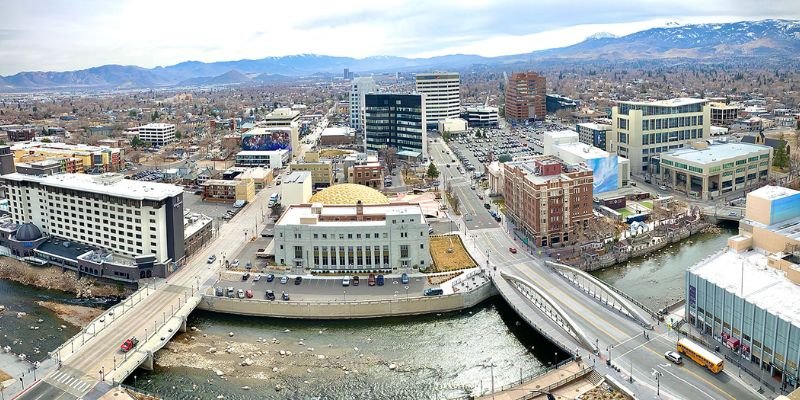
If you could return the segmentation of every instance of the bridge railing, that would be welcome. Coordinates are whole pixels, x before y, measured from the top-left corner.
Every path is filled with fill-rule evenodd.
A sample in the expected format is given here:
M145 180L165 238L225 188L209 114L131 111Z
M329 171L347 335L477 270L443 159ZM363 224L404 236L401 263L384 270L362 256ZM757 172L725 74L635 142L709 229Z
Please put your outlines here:
M507 390L512 389L516 387L532 381L541 377L555 370L557 370L563 366L576 360L576 359L573 355L569 358L564 360L553 366L550 366L546 368L528 376L516 382L504 385L500 387L495 389L494 393L498 393Z
M658 319L659 316L640 302L612 285L604 281L585 272L570 266L549 261L545 261L545 264L554 270L559 269L566 269L576 274L579 274L589 280L599 283L598 287L602 289L608 289L613 292L612 296L617 295L630 302L634 305L648 314L654 319ZM626 311L639 323L649 328L652 328L652 323L638 313L638 310L629 308L624 302L620 301L621 307L625 307ZM567 280L572 281L569 277L562 273L558 273Z
M135 305L139 303L151 293L150 285L146 283L145 285L119 303L108 309L86 325L80 332L49 353L51 357L55 356L57 363L64 361L61 354L62 350L69 348L69 353L68 357L75 353L75 344L80 343L78 349L105 329L107 324L112 324L116 318L131 310ZM89 333L89 327L93 329ZM85 335L89 335L88 340ZM111 321L107 321L110 317ZM98 323L100 326L98 330Z
M592 367L587 367L573 374L554 383L539 389L533 389L537 392L526 394L517 398L517 400L527 400L535 398L541 395L542 392L548 393L555 389L565 385L590 373L595 369Z

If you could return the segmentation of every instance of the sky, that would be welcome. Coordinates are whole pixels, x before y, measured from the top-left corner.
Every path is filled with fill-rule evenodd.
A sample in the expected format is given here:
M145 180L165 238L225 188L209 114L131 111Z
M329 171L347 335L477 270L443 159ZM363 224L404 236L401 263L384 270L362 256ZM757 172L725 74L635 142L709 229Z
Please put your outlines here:
M166 66L189 60L212 62L300 54L319 54L360 58L381 55L420 57L461 53L491 56L526 53L535 50L572 45L599 31L623 35L673 22L681 24L727 22L773 18L800 19L800 0L661 0L392 0L388 1L336 0L247 1L241 0L208 1L204 0L0 0L0 75L9 75L22 71L67 71L109 64L136 65L144 67Z

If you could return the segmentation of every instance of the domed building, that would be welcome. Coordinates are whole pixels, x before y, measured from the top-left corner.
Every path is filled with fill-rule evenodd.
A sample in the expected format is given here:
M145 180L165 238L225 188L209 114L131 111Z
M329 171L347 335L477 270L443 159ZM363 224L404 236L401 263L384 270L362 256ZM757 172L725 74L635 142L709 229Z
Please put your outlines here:
M40 230L35 224L31 223L23 223L17 230L15 236L15 240L22 242L32 242L37 240L43 237L43 236Z
M324 205L354 205L360 200L364 205L389 204L388 198L377 190L360 184L345 183L332 186L322 190L311 197L309 203L320 203Z

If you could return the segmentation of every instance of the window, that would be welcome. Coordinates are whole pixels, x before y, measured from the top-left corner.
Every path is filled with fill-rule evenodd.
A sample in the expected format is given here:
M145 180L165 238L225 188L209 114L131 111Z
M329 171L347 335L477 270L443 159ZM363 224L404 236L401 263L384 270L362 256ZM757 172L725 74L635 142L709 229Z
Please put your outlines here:
M407 245L401 245L400 248L400 257L403 258L408 258L409 256L409 246Z

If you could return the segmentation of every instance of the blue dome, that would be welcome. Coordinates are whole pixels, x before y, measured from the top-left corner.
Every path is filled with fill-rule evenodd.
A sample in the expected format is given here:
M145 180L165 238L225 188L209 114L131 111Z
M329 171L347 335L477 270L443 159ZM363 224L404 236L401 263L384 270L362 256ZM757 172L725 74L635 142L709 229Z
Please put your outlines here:
M34 241L39 239L43 236L40 230L37 226L32 223L25 223L19 227L16 233L16 240L22 242Z

